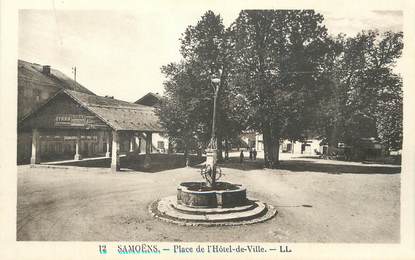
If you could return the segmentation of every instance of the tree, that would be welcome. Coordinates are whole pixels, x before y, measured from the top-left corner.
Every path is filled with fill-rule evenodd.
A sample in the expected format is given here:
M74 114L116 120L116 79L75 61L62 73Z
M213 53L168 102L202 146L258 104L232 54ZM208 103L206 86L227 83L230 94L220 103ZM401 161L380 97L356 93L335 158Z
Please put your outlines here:
M346 103L345 97L347 96L344 88L339 83L338 77L339 75L339 61L344 50L345 35L341 34L334 38L328 38L327 42L330 50L327 54L323 66L324 80L320 82L322 89L318 108L315 114L314 123L311 128L318 134L317 137L321 139L325 143L333 144L338 142L338 129L345 123L343 110Z
M402 138L402 83L400 77L392 72L396 61L401 55L402 45L402 33L385 32L381 34L377 31L363 31L355 37L349 39L339 35L336 40L343 46L330 71L332 81L331 86L332 91L328 92L325 101L321 105L328 109L324 119L332 123L325 133L331 147L335 147L339 140L353 146L357 146L361 139L365 137L379 137L381 141L388 148L399 148Z
M383 88L379 94L379 100L376 112L376 124L378 136L385 148L387 154L392 150L398 150L402 149L402 141L403 133L402 124L403 116L402 83L402 79L395 75L388 75L385 84L387 88Z
M327 36L326 28L322 25L323 17L310 10L261 10L243 10L232 27L232 35L235 42L233 53L235 68L233 72L235 82L246 99L250 108L249 119L249 124L251 128L263 134L265 158L265 167L272 167L279 162L279 144L281 138L300 139L312 122L313 113L317 107L321 89L319 83L323 75L322 67L325 56L329 49L326 42Z
M218 143L218 159L221 159L222 139L228 139L239 133L240 126L239 119L231 114L234 109L232 100L233 96L228 87L228 58L229 48L228 33L223 25L221 17L208 10L194 26L188 26L182 36L180 49L183 59L180 64L170 64L162 68L162 72L166 75L167 79L165 86L165 98L158 112L161 122L169 132L179 140L185 138L184 142L191 139L205 147L211 136L211 127L212 123L214 90L211 80L215 78L220 78L219 91L219 97L217 101L217 127L216 132ZM175 120L183 120L177 124ZM187 104L179 104L185 102Z
M189 26L186 30L181 40L181 53L187 63L193 67L194 77L198 78L202 81L200 86L203 90L203 98L209 100L212 104L208 108L208 114L203 118L203 122L208 125L211 125L211 121L213 110L213 95L211 79L215 78L220 78L217 106L217 114L216 133L218 153L218 160L222 160L222 140L225 139L225 142L239 133L241 128L240 120L232 112L235 108L232 101L234 96L229 87L228 81L229 67L230 55L229 51L231 42L229 40L229 31L225 29L220 15L216 15L211 11L207 11L195 26ZM207 136L211 136L212 133L207 129Z
M176 64L172 63L162 68L162 72L166 75L167 79L164 84L165 90L165 94L160 103L156 108L156 113L160 120L161 125L165 128L171 141L178 143L183 145L186 161L188 158L189 150L197 144L198 127L197 120L195 120L196 115L194 112L197 107L197 105L192 96L193 91L192 82L193 78L191 74L183 64Z

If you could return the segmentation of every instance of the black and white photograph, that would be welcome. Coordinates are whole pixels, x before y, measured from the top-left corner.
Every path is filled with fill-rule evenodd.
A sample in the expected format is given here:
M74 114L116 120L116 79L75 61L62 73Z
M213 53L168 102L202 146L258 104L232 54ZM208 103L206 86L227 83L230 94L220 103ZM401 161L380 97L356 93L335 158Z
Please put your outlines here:
M406 48L405 9L377 8L375 1L369 9L318 8L277 6L253 8L240 6L186 8L185 4L163 8L135 5L130 8L60 8L53 2L48 8L18 8L16 31L15 87L7 90L15 92L16 101L9 104L17 113L12 116L15 139L11 143L15 167L15 242L85 242L108 241L116 244L98 242L92 255L150 254L170 255L204 253L216 257L239 253L241 257L266 254L278 257L293 251L297 243L383 245L400 245L407 237L402 222L405 217L403 186L413 189L413 183L404 182L405 147L412 146L404 136L405 94ZM197 243L198 247L186 247L187 243ZM171 247L158 244L163 242L171 243Z

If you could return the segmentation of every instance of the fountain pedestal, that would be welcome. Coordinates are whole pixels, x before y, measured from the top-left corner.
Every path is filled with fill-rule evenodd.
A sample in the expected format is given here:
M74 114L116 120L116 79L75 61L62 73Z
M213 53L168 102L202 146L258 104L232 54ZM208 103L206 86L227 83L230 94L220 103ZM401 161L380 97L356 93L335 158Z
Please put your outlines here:
M211 167L216 166L217 158L217 151L215 150L209 150L211 149L207 150L206 155L206 166L210 166Z

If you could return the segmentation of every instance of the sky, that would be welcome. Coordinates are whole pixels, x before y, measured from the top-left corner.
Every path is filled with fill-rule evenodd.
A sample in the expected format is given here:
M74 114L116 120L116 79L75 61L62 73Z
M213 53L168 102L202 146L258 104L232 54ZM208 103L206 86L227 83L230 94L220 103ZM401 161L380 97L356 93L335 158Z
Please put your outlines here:
M72 77L72 67L77 66L77 81L98 95L110 95L120 99L133 102L149 92L162 93L164 78L160 71L161 66L180 60L179 45L179 39L188 25L195 25L206 10L182 10L180 14L167 9L156 10L19 10L19 20L18 57L23 60L53 67ZM324 22L330 34L344 33L351 36L364 29L372 29L401 31L403 26L403 19L402 12L398 11L325 12L321 11L325 18ZM229 8L225 11L215 10L215 13L220 13L226 26L232 23L240 12Z

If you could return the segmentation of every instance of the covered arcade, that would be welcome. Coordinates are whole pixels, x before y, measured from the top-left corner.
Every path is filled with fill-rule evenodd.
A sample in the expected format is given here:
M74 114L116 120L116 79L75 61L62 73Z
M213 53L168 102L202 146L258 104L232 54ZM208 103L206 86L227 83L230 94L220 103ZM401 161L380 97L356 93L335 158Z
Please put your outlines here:
M163 132L152 107L127 102L111 98L87 94L65 89L57 93L38 109L26 116L19 122L18 129L19 133L31 133L31 147L30 164L37 164L41 162L43 156L51 156L51 151L57 158L61 154L69 155L74 160L82 160L83 156L101 155L107 157L111 157L111 169L117 172L120 168L120 150L129 154L144 152L150 155L152 148L152 133Z

